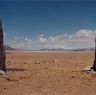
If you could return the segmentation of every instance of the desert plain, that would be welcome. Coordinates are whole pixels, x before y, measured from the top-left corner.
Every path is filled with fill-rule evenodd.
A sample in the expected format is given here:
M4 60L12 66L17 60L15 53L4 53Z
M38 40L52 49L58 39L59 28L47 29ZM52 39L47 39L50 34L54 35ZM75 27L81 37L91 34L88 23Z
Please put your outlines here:
M14 51L16 52L7 52L6 55L6 60L7 76L11 79L7 80L4 77L0 76L0 95L96 95L96 74L94 73L84 72L83 69L87 66L93 64L94 58L94 53L92 52L22 52L18 52Z

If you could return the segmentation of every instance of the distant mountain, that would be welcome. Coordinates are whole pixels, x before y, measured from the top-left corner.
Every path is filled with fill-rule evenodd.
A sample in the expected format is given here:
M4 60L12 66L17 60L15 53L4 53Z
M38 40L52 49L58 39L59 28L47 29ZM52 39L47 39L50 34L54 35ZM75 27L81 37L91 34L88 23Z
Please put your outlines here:
M40 51L65 51L67 49L59 48L54 48L48 49L50 48L43 48L45 49L40 49Z
M86 48L74 49L68 49L58 48L54 48L48 49L50 48L45 48L43 49L38 50L41 51L93 51L95 49L93 48Z
M70 51L93 51L95 49L93 48L82 48L80 49L74 49Z
M7 45L3 46L5 47L5 50L16 50L16 49L11 47Z
M48 48L44 48L36 51L94 51L94 48L85 48L73 49L69 49L57 48L50 48L52 49ZM9 50L9 51L13 50L14 51L18 50L22 51L24 49L17 49L7 45L4 45L5 49L5 50ZM30 51L31 51L31 50L30 49ZM34 50L33 49L33 51L34 51Z

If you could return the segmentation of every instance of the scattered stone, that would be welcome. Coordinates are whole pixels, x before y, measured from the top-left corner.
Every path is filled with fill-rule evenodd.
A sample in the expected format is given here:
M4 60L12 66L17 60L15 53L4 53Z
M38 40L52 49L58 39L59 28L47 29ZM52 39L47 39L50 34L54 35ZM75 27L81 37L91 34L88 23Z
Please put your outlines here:
M55 59L53 59L52 62L57 62L57 60Z
M0 70L0 74L3 75L7 74L5 72L5 71Z
M23 62L23 64L28 64L25 62Z
M86 73L89 74L93 74L91 75L95 77L96 75L96 70L95 72L92 68L93 65L90 65L86 67L82 70L81 71Z
M72 76L72 78L77 78L74 76Z
M34 62L34 64L40 64L40 62Z
M5 62L8 63L12 63L9 61Z
M48 67L43 68L46 69L48 69Z
M91 71L92 69L91 70L92 66L93 65L88 65L90 66L85 67L83 71L87 72L85 71Z
M6 74L4 71L0 70L0 75L5 79L9 81L10 79Z
M5 86L3 89L7 89Z
M47 63L45 60L43 63Z
M78 73L80 71L76 70L72 70L73 73Z

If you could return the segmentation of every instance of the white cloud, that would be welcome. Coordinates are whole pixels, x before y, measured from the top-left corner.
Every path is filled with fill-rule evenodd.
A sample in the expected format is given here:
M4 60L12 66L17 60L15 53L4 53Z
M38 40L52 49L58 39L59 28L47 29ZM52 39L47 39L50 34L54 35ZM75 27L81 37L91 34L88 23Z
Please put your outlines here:
M94 47L94 41L95 35L94 37L94 32L96 32L96 31L88 30L80 30L78 31L74 34L70 35L66 34L53 36L46 37L42 34L37 37L32 38L24 37L14 37L13 41L9 42L8 41L8 45L12 46L13 47L22 49L31 50L35 50L43 48L61 48L68 49L83 48Z

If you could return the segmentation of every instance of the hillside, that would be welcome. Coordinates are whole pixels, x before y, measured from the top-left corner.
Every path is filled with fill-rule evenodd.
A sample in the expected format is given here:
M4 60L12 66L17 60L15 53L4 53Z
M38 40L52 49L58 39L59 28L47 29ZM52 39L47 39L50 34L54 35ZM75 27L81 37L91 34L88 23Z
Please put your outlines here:
M5 47L5 50L16 50L16 49L11 47L7 45L3 46Z

